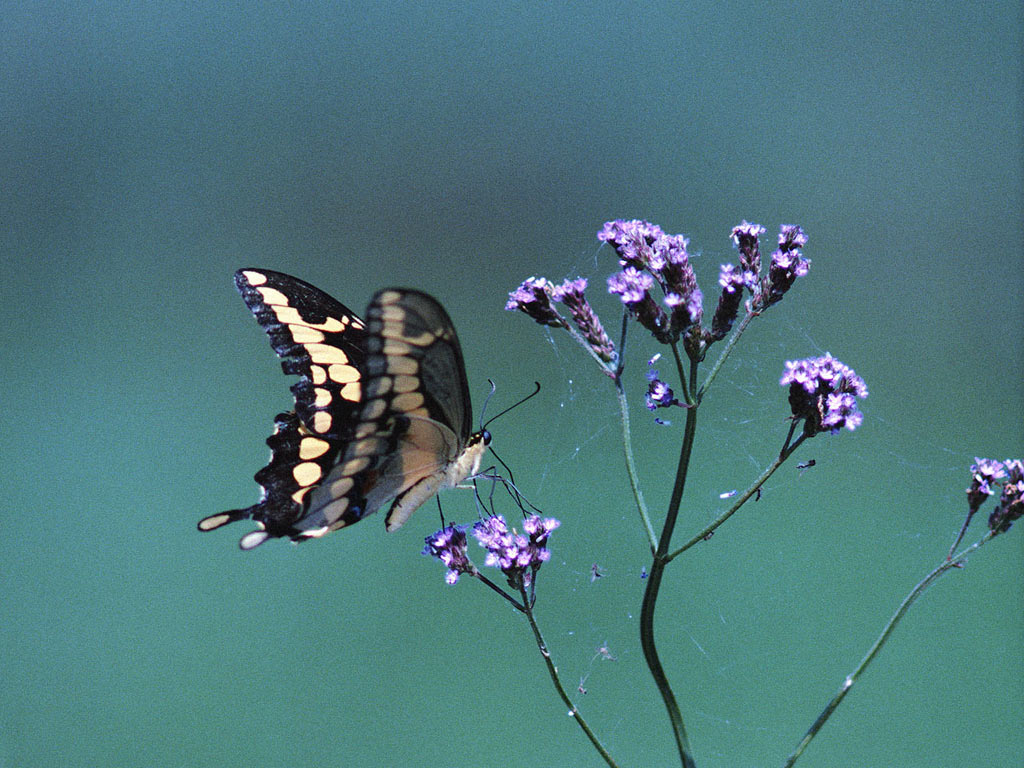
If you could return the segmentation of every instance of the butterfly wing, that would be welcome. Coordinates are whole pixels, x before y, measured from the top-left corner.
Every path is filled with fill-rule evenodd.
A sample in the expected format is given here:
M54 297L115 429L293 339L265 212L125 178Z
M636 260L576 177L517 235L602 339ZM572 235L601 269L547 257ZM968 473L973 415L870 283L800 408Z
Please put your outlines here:
M352 438L338 464L312 493L307 513L296 526L307 536L318 536L357 521L392 502L386 521L388 531L396 530L419 506L442 488L450 487L476 473L490 435L470 435L471 402L462 353L453 324L443 307L429 295L409 289L384 289L375 295L367 311L368 334L364 398Z
M271 461L254 475L263 490L259 503L245 509L227 511L202 519L198 525L200 530L213 530L238 519L253 518L262 528L242 538L242 549L251 549L270 537L298 535L294 525L302 516L310 493L334 465L350 439L361 401L366 359L367 334L363 323L352 311L322 291L294 277L268 270L244 269L237 272L234 280L245 302L268 335L286 373L301 377L291 388L295 399L295 410L275 417L275 432L266 440L271 449Z

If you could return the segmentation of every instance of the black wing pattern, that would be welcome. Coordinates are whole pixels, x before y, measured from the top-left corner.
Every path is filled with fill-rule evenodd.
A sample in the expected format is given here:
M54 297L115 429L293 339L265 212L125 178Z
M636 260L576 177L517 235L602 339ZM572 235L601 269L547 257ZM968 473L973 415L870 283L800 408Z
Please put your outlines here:
M353 423L360 406L367 336L363 322L355 313L320 290L296 278L270 270L242 269L235 273L235 283L250 310L267 333L285 373L301 376L291 388L295 398L295 410L275 417L275 431L266 441L271 450L271 461L254 475L263 490L259 503L245 509L233 510L206 517L197 526L204 531L212 530L233 521L252 518L262 527L242 539L242 548L253 548L269 537L297 535L294 525L308 504L307 496L334 464L351 435Z
M293 388L297 410L275 418L275 432L267 441L272 450L271 462L255 476L264 491L259 505L212 515L199 522L199 530L212 530L235 520L252 517L261 527L241 539L240 546L249 550L271 537L288 536L298 541L345 527L391 503L385 526L390 532L400 527L415 509L441 489L454 486L476 473L491 436L485 430L471 435L471 404L462 353L454 327L443 307L429 295L409 289L384 289L376 294L368 307L366 327L345 307L317 289L287 275L261 270L240 270L235 279L248 305L270 336L285 371L303 376Z

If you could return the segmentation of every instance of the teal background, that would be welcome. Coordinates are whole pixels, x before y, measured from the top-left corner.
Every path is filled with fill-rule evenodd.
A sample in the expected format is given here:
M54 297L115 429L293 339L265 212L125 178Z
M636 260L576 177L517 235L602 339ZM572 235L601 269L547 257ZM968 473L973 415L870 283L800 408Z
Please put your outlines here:
M542 381L542 395L493 424L496 446L531 500L562 521L539 582L538 614L556 661L588 719L623 766L674 765L672 738L636 641L645 547L622 468L612 386L568 339L501 310L507 293L529 274L589 277L592 301L615 336L619 311L602 288L615 260L593 237L606 219L642 217L689 236L703 290L713 297L719 263L733 258L728 232L743 219L805 227L812 272L748 331L705 402L680 533L696 532L724 507L718 493L747 486L778 450L786 427L786 394L777 384L784 360L831 351L868 381L863 429L813 441L795 457L818 465L802 474L789 464L715 536L670 567L657 616L660 645L700 766L779 766L915 582L943 558L962 520L968 466L976 456L1019 457L1024 453L1021 9L1019 3L554 3L24 3L0 9L0 299L4 308L0 596L0 766L580 766L601 764L556 697L523 619L475 582L444 586L441 567L418 554L438 519L430 506L388 537L378 519L297 548L277 541L246 554L235 545L245 526L199 535L199 517L252 502L273 414L289 407L288 381L230 282L240 265L295 273L358 309L383 284L415 285L444 301L460 331L477 410L494 378L493 414ZM798 764L802 766L1020 766L1023 753L1024 525L1019 524L927 592ZM636 333L629 344L635 444L647 498L656 511L667 502L682 423L659 429L642 407L643 368L655 345ZM472 520L471 496L448 493L447 515ZM604 643L618 660L593 658Z

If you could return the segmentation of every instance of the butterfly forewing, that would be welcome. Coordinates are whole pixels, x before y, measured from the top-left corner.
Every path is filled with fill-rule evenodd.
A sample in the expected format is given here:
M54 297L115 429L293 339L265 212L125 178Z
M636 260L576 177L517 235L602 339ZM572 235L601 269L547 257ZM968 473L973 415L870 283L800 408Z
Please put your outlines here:
M271 461L253 476L262 488L260 502L248 508L220 513L201 520L199 530L212 530L237 519L252 518L263 527L242 539L242 548L252 548L271 536L297 535L293 525L301 517L308 502L307 495L331 469L344 447L359 406L365 361L366 332L363 323L352 311L322 291L294 277L268 270L244 269L235 273L235 283L248 307L269 336L273 348L281 358L283 372L301 377L292 387L296 410L275 416L275 431L266 441L271 450Z
M295 410L303 424L314 434L336 439L347 438L361 399L362 373L364 369L366 338L364 325L357 315L335 299L311 285L291 276L267 270L243 269L235 273L235 282L245 302L267 334L286 374L296 374L301 378L291 388L295 398Z

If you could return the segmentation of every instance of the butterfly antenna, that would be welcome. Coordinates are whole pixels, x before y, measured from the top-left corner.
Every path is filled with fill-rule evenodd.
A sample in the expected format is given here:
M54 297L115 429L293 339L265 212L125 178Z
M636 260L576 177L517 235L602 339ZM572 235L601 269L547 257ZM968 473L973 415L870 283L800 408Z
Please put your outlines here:
M481 430L485 429L488 425L501 416L513 409L524 403L539 393L541 386L539 382L535 382L535 390L531 393L515 403L500 412L485 422L481 424ZM495 390L496 386L492 380L488 379L491 385L491 392L488 396L487 401L489 401ZM486 401L481 413L481 421L483 418L483 412L486 408Z

